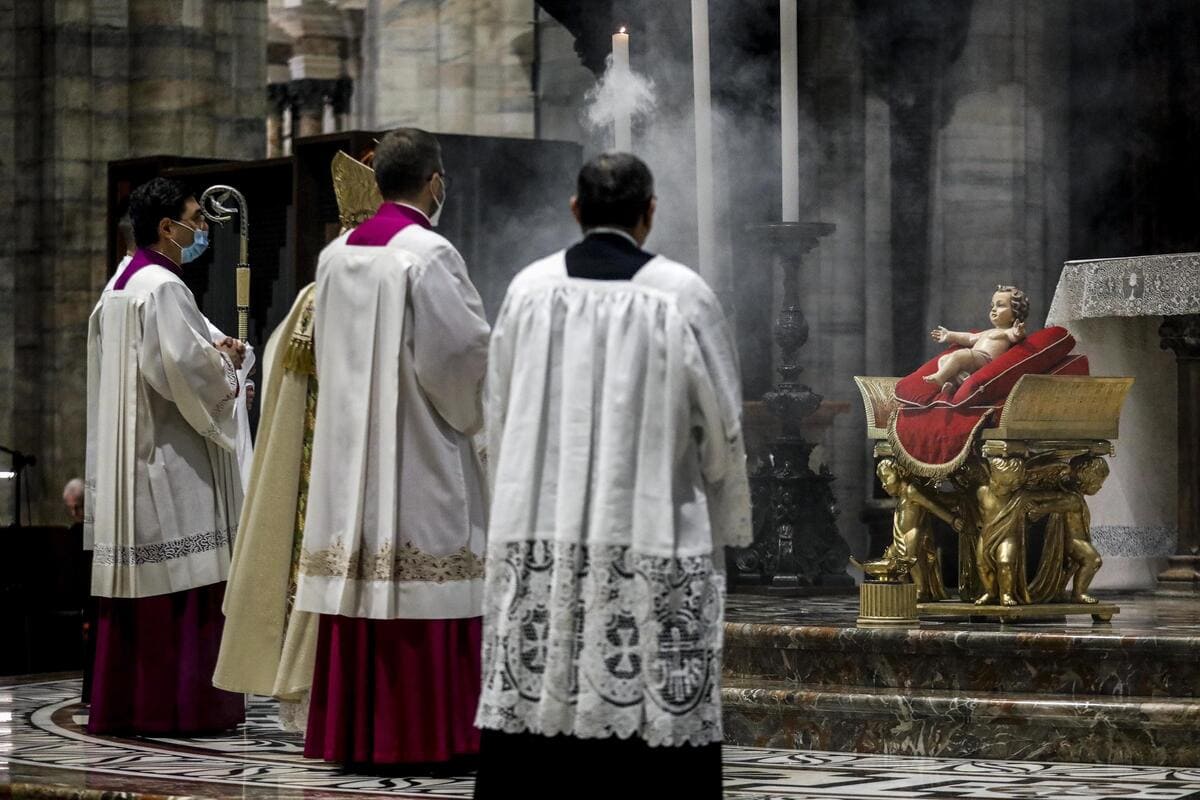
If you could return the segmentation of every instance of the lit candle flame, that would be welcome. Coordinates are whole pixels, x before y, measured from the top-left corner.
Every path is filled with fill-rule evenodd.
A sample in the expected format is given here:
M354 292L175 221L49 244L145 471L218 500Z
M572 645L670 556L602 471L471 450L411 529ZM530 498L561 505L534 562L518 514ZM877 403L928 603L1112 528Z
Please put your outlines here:
M623 25L619 30L620 35L621 34L625 34L626 33L626 29Z

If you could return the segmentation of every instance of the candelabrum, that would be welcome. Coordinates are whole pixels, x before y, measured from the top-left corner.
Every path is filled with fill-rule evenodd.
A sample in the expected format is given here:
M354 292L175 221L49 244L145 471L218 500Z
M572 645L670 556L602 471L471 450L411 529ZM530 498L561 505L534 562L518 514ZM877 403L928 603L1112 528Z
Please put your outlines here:
M835 230L831 223L769 223L751 227L771 251L773 267L782 273L782 301L773 336L779 348L778 384L762 398L766 409L778 422L778 434L757 458L750 478L753 503L754 544L734 551L733 555L738 585L759 585L774 590L797 590L807 587L853 586L853 581L845 572L849 550L836 528L837 506L832 489L833 475L823 463L816 472L809 466L814 445L801 433L804 420L821 406L822 397L800 381L799 352L808 339L809 327L800 305L800 273L805 255L815 248L820 238Z

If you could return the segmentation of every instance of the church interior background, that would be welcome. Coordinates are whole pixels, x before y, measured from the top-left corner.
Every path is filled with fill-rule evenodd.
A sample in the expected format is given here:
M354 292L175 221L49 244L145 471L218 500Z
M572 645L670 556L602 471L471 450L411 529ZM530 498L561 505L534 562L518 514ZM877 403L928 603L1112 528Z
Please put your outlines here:
M631 148L655 171L659 209L649 248L700 268L734 322L741 361L755 513L755 546L730 554L724 674L727 798L1200 797L1200 224L1200 6L1187 0L11 0L0 4L0 179L8 212L0 216L0 469L0 777L0 795L94 797L109 791L201 797L471 796L471 776L354 776L300 757L299 737L279 730L272 700L253 697L238 735L184 740L91 737L81 724L79 632L87 583L60 489L84 469L87 316L122 251L115 224L131 186L160 173L241 188L250 202L253 284L251 339L263 343L314 271L317 251L338 232L329 161L338 149L360 158L383 130L418 125L442 138L451 183L444 230L461 250L492 317L515 270L578 236L565 205L579 164L613 144L605 90L613 32L627 27L634 84L607 83L607 91L634 93ZM897 576L892 526L908 496L890 497L876 470L904 449L901 377L935 355L931 327L976 328L996 284L1017 284L1030 295L1029 330L1064 325L1091 368L1039 396L1036 380L1010 389L1003 415L970 444L982 458L1024 459L1030 470L1076 469L1082 458L1105 459L1112 474L1094 494L1081 488L1085 531L1104 563L1091 585L1097 607L985 614L968 606L971 556L950 524L927 523L948 603L897 611L878 593L917 585ZM204 312L232 324L236 231L217 230L208 263L189 279ZM707 18L709 91L697 106L695 15ZM926 494L955 490L947 473L903 477ZM792 151L783 154L786 86L796 86ZM697 167L698 128L711 135L711 167ZM794 217L781 214L781 196L798 183ZM1031 544L1026 568L1032 581L1044 548ZM781 6L795 9L795 35L781 27Z

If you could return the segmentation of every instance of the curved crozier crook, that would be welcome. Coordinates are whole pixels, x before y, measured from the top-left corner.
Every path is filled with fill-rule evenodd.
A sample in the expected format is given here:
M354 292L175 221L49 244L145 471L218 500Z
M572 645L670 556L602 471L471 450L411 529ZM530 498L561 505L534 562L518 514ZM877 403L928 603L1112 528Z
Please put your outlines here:
M237 189L226 185L214 185L205 190L200 197L199 201L202 213L210 222L221 223L230 221L235 213L239 215L240 234L244 238L248 237L248 216L245 198ZM232 207L226 204L232 197L233 203Z

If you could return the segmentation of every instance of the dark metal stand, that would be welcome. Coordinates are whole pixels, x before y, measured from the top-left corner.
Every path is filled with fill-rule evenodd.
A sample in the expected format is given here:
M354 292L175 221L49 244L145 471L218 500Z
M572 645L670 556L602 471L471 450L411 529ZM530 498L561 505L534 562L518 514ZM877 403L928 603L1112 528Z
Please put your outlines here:
M799 351L808 339L809 327L800 306L799 275L804 256L815 248L820 238L835 230L831 223L771 223L751 227L770 246L774 262L783 275L783 304L775 326L774 338L780 349L779 384L763 396L765 406L778 421L780 431L750 476L754 510L754 544L732 552L738 587L761 586L773 591L802 591L807 587L853 587L855 581L844 572L850 550L838 532L836 522L838 511L831 485L835 478L823 463L815 473L809 465L813 445L800 433L803 420L818 409L823 398L798 380L803 369L798 362Z
M24 474L25 468L36 464L36 457L0 445L0 453L8 454L11 459L11 469L13 473L14 489L14 509L13 520L10 527L14 529L22 527L21 520L21 508Z

